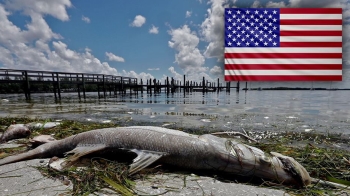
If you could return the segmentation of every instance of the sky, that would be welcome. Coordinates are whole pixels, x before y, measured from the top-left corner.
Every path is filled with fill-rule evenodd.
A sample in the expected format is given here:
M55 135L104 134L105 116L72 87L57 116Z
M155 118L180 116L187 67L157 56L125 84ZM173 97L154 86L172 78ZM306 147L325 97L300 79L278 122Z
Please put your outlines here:
M52 71L90 73L98 73L134 77L144 80L154 78L163 81L168 76L182 81L184 74L189 80L200 81L203 76L210 81L223 80L224 66L223 58L224 50L224 8L231 7L239 7L243 8L254 7L338 7L343 8L343 82L321 83L305 83L257 82L253 85L283 86L304 85L342 87L350 88L350 38L349 34L350 16L350 0L207 0L159 0L145 1L130 0L126 1L106 0L101 1L93 0L0 0L0 68Z

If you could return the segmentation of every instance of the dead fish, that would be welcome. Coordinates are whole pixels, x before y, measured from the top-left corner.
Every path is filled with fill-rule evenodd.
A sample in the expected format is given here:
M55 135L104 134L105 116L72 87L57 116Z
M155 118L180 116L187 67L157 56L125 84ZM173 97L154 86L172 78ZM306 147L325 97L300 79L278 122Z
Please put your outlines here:
M14 125L10 125L7 129L2 135L0 139L0 143L3 143L13 139L24 138L30 135L31 133L31 132L27 126L23 124L12 124Z
M50 135L40 135L38 136L37 136L31 139L29 139L29 141L32 145L32 147L42 145L42 144L54 141L55 141L57 140Z
M55 156L59 156L73 154L66 158L62 165L69 166L83 156L91 153L104 152L111 150L116 152L120 156L124 153L134 153L136 156L129 168L129 175L132 175L155 162L163 163L180 167L191 169L209 170L223 172L234 175L255 176L288 185L294 185L298 187L303 187L311 183L311 179L305 168L292 158L276 153L266 153L257 148L224 138L217 137L210 134L200 135L194 135L179 131L161 127L143 126L127 127L109 128L94 130L77 134L64 139L51 142L42 145L34 149L24 153L0 159L0 165L3 165L24 160L39 158L49 158Z

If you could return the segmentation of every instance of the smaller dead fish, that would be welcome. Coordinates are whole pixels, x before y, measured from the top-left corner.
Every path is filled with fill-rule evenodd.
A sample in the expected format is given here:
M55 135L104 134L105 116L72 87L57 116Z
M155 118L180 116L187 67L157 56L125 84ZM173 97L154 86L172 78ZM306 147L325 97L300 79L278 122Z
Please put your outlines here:
M40 135L38 136L37 136L31 139L29 139L29 141L32 145L32 147L35 147L43 144L46 143L54 141L55 141L57 140L50 135Z
M47 129L55 127L61 124L60 122L48 122L44 123L29 123L25 125L27 126L31 129L40 129L42 128Z
M31 133L31 132L27 126L23 124L13 124L12 126L11 124L3 134L0 139L0 143L4 143L8 141L13 139L24 138L30 135Z

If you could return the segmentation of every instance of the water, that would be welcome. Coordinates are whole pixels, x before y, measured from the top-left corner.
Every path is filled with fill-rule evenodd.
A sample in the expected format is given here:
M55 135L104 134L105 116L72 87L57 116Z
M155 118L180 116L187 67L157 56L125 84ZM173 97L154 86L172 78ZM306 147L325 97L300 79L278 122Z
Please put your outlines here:
M32 101L27 102L22 94L0 95L0 116L23 116L62 119L72 119L82 121L111 122L123 120L131 125L141 121L160 125L174 124L185 127L208 127L215 130L255 131L314 131L350 134L350 106L349 101L350 91L267 91L242 91L238 93L234 92L207 93L203 94L199 92L182 94L184 93L167 94L163 93L150 95L145 93L137 96L133 95L120 96L97 99L97 93L87 93L87 98L84 102L78 99L77 93L63 93L61 102L56 102L52 94L32 94Z

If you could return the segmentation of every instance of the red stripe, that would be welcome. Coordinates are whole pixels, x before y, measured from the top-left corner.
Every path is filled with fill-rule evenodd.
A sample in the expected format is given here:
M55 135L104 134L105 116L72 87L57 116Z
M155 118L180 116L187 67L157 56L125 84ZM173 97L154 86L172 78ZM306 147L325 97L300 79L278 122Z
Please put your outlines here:
M342 64L225 64L225 70L301 70L299 69L306 70L342 70Z
M280 8L280 14L342 14L342 8Z
M342 47L342 42L281 42L280 45L280 47Z
M280 36L342 36L342 31L280 31Z
M225 53L225 58L269 58L320 58L324 59L335 58L342 58L342 54L340 53Z
M302 76L296 75L286 76L272 75L268 76L264 75L265 76L255 75L236 76L234 75L225 75L225 81L342 81L342 77L341 75L339 76L317 76L313 75L307 76Z
M332 19L326 20L319 20L317 19L313 20L309 20L295 19L291 20L287 19L289 20L280 20L280 25L342 25L342 20L330 20Z

